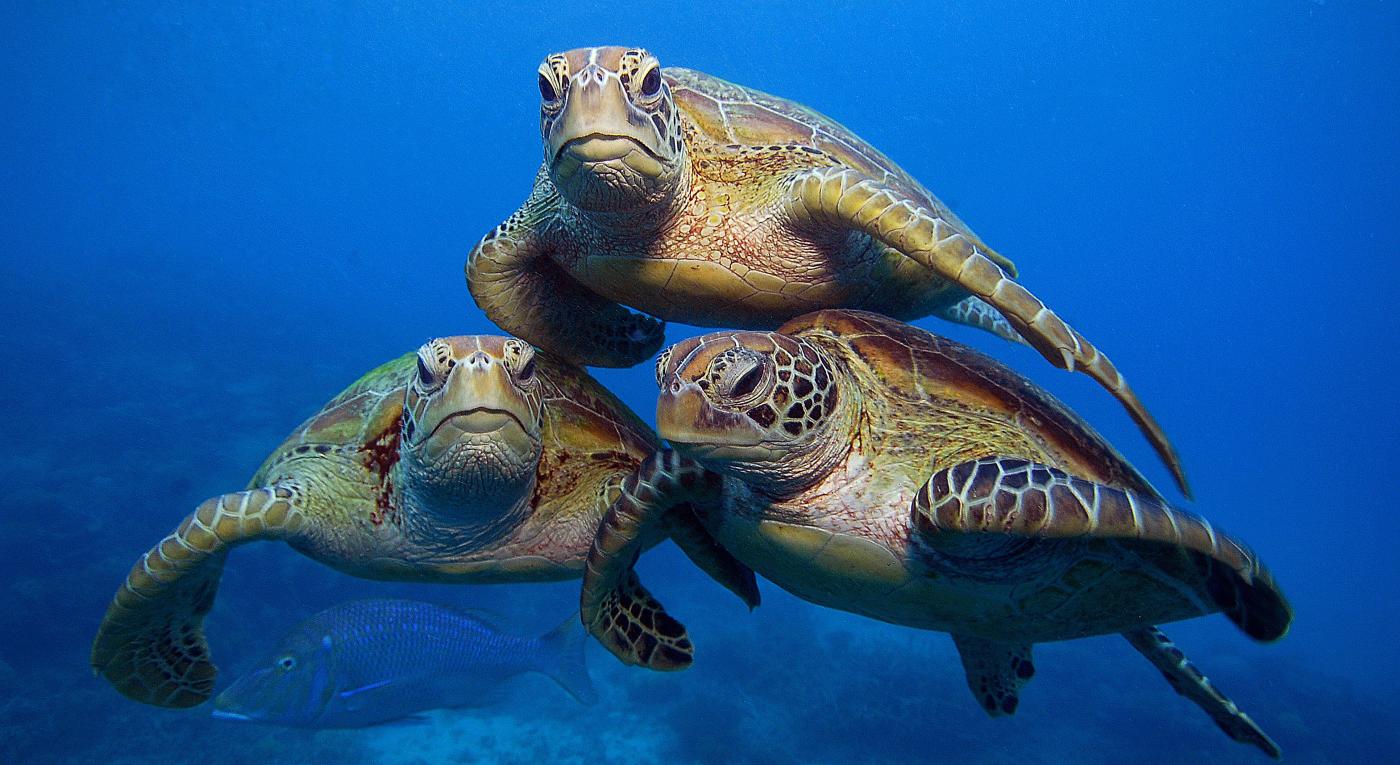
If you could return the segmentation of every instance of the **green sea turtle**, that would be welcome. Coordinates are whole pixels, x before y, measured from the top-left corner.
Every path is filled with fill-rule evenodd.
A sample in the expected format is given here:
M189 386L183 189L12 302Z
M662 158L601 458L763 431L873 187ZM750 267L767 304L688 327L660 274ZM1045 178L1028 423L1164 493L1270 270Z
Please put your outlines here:
M629 478L600 528L584 580L581 617L594 636L626 662L661 669L681 669L692 660L686 631L643 589L631 567L649 530L682 503L736 559L800 598L884 621L952 634L974 695L991 715L1010 714L1018 706L1018 689L1032 676L1031 644L1121 632L1184 695L1200 706L1231 736L1277 757L1277 745L1202 676L1154 625L1222 611L1251 638L1270 642L1286 634L1292 611L1266 569L1244 545L1193 514L1172 508L1122 456L1061 403L1014 372L967 347L888 318L862 312L827 310L796 318L774 332L723 332L689 340L664 351L657 363L659 432L677 451L657 453Z
M268 457L245 490L208 499L136 563L110 605L92 648L92 667L128 697L159 706L188 707L208 699L216 674L201 627L210 610L228 550L256 540L278 540L339 571L374 579L477 583L558 580L579 577L598 523L621 483L658 445L650 428L585 372L511 337L468 336L437 339L366 374L309 419ZM676 529L675 540L701 563L713 552L723 565L726 557L698 526ZM736 587L757 601L751 573L735 566Z
M800 314L823 308L865 309L906 320L933 314L1029 343L1059 368L1086 372L1121 400L1189 496L1182 466L1165 434L1107 357L1016 281L1012 263L989 248L941 202L889 159L836 122L804 106L688 69L662 67L644 50L602 46L547 56L539 70L544 163L525 204L474 247L465 266L471 293L486 315L507 331L583 364L628 367L653 354L663 341L663 324L624 305L664 319L705 326L771 329Z

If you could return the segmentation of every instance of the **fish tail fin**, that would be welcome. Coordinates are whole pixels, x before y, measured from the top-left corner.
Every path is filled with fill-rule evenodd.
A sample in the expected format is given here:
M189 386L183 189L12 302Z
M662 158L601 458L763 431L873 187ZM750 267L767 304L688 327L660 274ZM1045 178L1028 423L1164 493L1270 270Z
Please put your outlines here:
M587 635L577 614L573 614L562 623L541 637L539 641L543 648L541 672L549 676L581 703L589 706L597 702L598 696L586 666L584 649L587 641Z

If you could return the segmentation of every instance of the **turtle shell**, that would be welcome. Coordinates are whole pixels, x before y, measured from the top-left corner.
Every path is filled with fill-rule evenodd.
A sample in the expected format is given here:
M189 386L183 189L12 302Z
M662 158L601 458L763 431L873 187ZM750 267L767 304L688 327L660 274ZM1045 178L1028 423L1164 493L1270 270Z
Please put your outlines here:
M669 67L662 70L678 107L697 132L719 145L762 146L796 144L818 149L836 161L881 181L909 199L924 206L967 235L986 253L995 254L951 210L889 158L834 120L804 105L687 68ZM1015 275L1014 264L996 254L999 264Z
M349 448L368 452L373 444L380 444L382 450L396 450L403 407L404 390L415 374L415 353L407 353L370 371L339 394L292 432L266 460L250 481L248 489L266 485L268 473L288 458L309 452L327 453L338 448Z
M799 316L780 327L778 333L810 339L821 344L839 343L861 362L867 384L878 384L904 399L929 401L930 406L947 406L950 401L1003 416L1035 434L1066 471L1094 481L1160 498L1159 494L1137 470L1093 428L1052 395L1004 365L965 345L878 314L847 310L825 310Z

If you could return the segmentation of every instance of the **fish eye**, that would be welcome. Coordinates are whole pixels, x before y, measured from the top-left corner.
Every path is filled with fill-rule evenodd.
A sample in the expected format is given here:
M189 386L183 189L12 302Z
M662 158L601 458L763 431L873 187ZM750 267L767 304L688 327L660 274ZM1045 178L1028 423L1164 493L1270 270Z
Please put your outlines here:
M649 98L654 97L660 93L661 83L660 66L653 66L647 73L643 79L641 85L641 94L645 97Z
M285 671L289 671L295 668L296 664L296 659L292 656L283 656L277 662L277 666Z
M538 78L538 84L541 95L546 102L552 102L557 101L559 97L553 85L545 75L541 73Z

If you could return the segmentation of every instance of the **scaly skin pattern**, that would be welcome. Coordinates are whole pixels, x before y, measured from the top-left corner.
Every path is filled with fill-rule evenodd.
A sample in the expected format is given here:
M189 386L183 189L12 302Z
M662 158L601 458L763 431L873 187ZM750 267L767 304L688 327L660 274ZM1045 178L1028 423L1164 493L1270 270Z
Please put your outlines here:
M694 654L685 628L667 614L662 606L647 592L631 569L636 553L647 546L647 539L670 527L670 535L692 561L754 608L760 603L755 574L716 543L699 522L690 504L660 509L655 501L663 496L675 503L709 504L721 489L719 477L695 463L686 463L668 449L650 456L625 482L599 528L586 564L580 604L580 619L587 629L624 662L666 672L689 667Z
M898 166L835 122L801 105L687 69L661 69L654 56L640 49L590 48L549 56L541 68L543 163L526 204L479 243L468 258L467 277L473 296L488 316L508 331L585 364L629 367L654 352L662 340L662 325L622 307L627 306L663 319L700 325L768 329L807 312L827 308L872 310L902 320L934 314L1033 345L1052 365L1091 376L1119 399L1172 471L1183 493L1190 494L1180 460L1165 433L1108 358L1015 279L1016 269Z
M1282 749L1257 724L1207 678L1162 631L1154 627L1145 627L1125 632L1124 637L1159 670L1177 693L1189 699L1206 711L1221 730L1234 740L1253 745L1273 759L1281 759Z
M262 465L246 490L207 500L135 565L110 606L93 647L92 666L128 696L153 705L182 707L202 703L212 691L215 673L201 625L212 605L228 550L258 540L282 541L318 561L355 576L378 579L469 583L562 580L580 576L599 522L624 481L659 445L649 427L580 368L540 353L513 337L442 338L367 374L297 429Z

